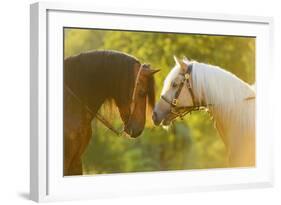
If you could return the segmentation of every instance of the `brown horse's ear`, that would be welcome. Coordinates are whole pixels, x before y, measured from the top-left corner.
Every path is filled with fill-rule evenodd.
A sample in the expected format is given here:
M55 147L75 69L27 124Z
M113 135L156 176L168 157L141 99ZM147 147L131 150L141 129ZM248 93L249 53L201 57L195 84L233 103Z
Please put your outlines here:
M153 75L160 71L160 69L150 69L150 75Z
M148 69L144 70L144 75L148 76L152 76L156 73L160 71L160 69Z

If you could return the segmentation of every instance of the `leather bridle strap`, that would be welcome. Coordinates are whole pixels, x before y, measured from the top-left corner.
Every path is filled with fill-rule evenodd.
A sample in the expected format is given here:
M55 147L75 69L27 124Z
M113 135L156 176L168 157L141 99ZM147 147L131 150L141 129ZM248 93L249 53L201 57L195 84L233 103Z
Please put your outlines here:
M191 73L193 68L193 64L189 64L187 67L187 74L186 72L185 77L188 89L189 89L189 93L190 93L192 99L193 105L194 106L196 105L194 92L193 91L190 80L191 78Z
M120 131L114 128L107 119L106 119L100 114L97 112L95 115L94 113L88 106L83 103L77 95L73 92L71 88L70 88L66 85L64 85L64 88L77 100L80 104L84 105L85 109L91 114L93 115L103 124L110 130L117 135L120 136L124 134L124 131L122 130Z
M189 64L187 67L187 69L186 73L180 73L180 75L185 76L179 85L178 89L175 94L173 99L171 101L164 96L162 94L161 99L162 99L166 102L171 105L171 109L170 112L175 115L175 119L178 116L182 117L181 118L192 111L196 111L202 109L202 106L196 104L195 97L190 81L193 64ZM192 101L192 105L190 106L178 106L178 99L185 83L188 89L191 96Z
M140 75L144 65L141 65L136 77L136 78L133 90L132 95L130 107L130 113L127 124L129 123L132 117L133 113L134 112L136 103L135 104L136 92L137 88L139 84L139 81Z
M161 98L166 102L169 103L172 107L176 107L181 108L176 105L178 105L178 99L182 90L183 87L186 82L187 86L187 87L191 96L192 100L193 106L195 106L195 99L194 92L193 92L190 80L191 72L192 72L193 64L189 64L187 67L187 69L186 73L180 73L180 75L184 76L184 77L180 83L178 89L175 94L173 99L170 101L164 96L162 94ZM184 107L180 107L182 108Z

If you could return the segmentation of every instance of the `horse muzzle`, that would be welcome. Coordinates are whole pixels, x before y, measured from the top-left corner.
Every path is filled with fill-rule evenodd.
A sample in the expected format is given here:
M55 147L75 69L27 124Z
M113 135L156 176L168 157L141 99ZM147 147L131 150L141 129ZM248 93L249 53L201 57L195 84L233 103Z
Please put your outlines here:
M124 131L132 138L137 138L140 134L141 136L141 134L143 130L143 128L139 128L138 126L133 126L127 125L129 126L125 126Z

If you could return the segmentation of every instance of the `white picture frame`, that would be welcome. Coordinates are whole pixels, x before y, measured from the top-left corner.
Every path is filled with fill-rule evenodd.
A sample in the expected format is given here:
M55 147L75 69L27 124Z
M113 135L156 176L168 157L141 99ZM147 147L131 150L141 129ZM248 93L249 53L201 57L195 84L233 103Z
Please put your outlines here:
M83 199L88 199L100 197L127 196L133 195L215 190L260 187L268 187L273 186L273 134L269 126L272 113L263 108L271 106L269 99L271 87L270 79L273 75L272 57L273 37L273 19L269 17L247 16L175 11L164 11L115 8L98 8L94 5L63 3L43 3L31 4L30 21L30 108L31 127L30 132L30 198L37 202L45 201ZM175 171L144 173L118 174L76 177L63 177L61 166L62 166L62 114L61 104L62 94L62 63L63 55L62 50L63 44L62 27L73 27L117 29L153 31L167 31L231 35L257 36L256 61L257 117L256 121L257 145L257 162L255 168L243 168Z

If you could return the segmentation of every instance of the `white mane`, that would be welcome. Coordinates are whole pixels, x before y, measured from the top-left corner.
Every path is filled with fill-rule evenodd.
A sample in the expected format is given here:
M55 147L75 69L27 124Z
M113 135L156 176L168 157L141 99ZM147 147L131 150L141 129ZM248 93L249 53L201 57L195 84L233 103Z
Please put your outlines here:
M173 99L176 91L170 84L172 83L176 85L179 80L179 74L185 66L184 64L193 64L193 68L191 74L191 85L194 95L194 102L191 97L190 92L185 86L185 90L181 90L181 93L178 98L183 105L184 106L192 106L192 103L200 103L201 107L207 105L207 107L214 120L215 125L220 134L220 135L224 142L228 151L229 166L255 166L255 91L254 86L251 86L237 77L233 74L219 67L196 62L188 62L187 58L182 61L178 60L175 56L176 65L167 76L164 83L161 94L162 95L169 99ZM159 116L168 110L167 103L163 104L161 100L155 108Z
M239 163L242 164L244 159L246 165L249 161L253 162L254 155L255 127L255 90L248 84L241 80L233 74L218 67L201 63L193 62L192 79L192 84L196 100L202 103L210 104L209 109L214 118L217 128L225 143L229 148L230 156L234 151L237 158L239 156ZM238 159L232 159L232 161L237 161ZM246 159L248 155L250 159Z
M237 105L237 103L241 103L245 98L250 97L254 97L255 93L254 89L248 84L241 80L233 74L216 66L208 65L206 64L193 62L192 78L193 86L196 91L197 96L196 96L200 103L205 99L207 104L215 104L218 106L226 106L228 107L232 105Z
M203 106L207 105L208 109L214 120L215 125L228 150L229 166L255 166L255 86L251 86L237 77L233 74L219 67L196 62L180 61L175 57L176 65L166 77L161 94L170 99L174 97L174 92L170 84L178 80L178 76L183 67L181 63L193 63L193 68L191 74L191 85L194 95L194 101ZM191 106L193 102L185 94L190 91L186 90L181 92L180 98L181 102L185 102L184 106ZM159 103L157 109L158 110L164 109Z

